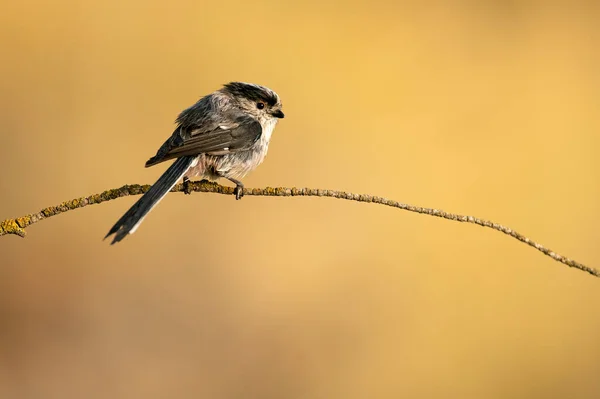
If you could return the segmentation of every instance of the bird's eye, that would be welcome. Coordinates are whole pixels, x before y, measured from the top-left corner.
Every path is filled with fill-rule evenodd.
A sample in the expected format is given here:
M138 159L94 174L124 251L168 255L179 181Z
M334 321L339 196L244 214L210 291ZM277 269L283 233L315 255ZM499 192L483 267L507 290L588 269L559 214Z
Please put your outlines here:
M261 102L258 102L257 104L257 108L259 109L263 109L265 106L265 104Z

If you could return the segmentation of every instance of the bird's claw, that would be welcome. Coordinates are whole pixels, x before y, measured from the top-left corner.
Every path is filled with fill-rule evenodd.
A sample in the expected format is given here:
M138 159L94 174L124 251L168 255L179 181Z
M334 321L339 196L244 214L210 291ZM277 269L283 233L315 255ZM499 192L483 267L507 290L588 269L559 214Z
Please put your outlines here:
M183 182L183 191L186 195L190 195L192 192L191 184L189 179L184 177Z
M241 185L236 185L235 189L234 190L234 194L236 198L236 200L240 200L243 196L244 195L243 190L243 186Z

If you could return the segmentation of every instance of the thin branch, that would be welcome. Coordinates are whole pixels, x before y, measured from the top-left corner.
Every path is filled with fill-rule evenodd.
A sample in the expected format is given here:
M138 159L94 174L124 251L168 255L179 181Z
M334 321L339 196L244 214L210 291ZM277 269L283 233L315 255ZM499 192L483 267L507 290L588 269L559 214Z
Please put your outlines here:
M330 190L304 188L268 187L263 189L253 188L244 190L244 195L251 196L309 196L328 197L363 202L380 204L416 213L439 217L453 221L470 223L493 229L508 235L534 248L553 259L568 266L588 273L596 277L600 277L600 271L563 256L539 244L517 232L505 226L475 217L450 213L437 209L414 206L387 199L381 197ZM14 234L23 237L26 235L25 228L46 218L71 210L116 199L121 197L145 193L151 185L136 185L126 185L120 188L105 191L101 193L64 202L57 206L45 208L39 212L14 219L8 219L0 223L0 235ZM233 195L233 188L204 180L197 182L190 182L191 191ZM183 192L183 184L178 184L170 191L175 192Z

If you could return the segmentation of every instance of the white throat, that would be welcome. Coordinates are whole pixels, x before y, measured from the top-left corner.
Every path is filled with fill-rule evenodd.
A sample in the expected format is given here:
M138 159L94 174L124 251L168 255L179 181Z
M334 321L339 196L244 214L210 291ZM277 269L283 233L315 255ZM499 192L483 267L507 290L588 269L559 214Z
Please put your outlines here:
M276 125L278 121L276 118L266 118L260 121L262 128L263 132L262 130L261 141L262 141L266 144L270 143L271 136Z

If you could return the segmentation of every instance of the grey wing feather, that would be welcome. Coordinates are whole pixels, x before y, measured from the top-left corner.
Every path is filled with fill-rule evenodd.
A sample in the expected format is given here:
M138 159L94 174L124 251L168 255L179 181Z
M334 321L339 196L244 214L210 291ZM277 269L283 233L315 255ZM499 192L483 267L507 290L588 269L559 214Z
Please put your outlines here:
M196 155L204 153L212 153L223 154L248 149L261 137L262 127L258 121L246 115L238 114L236 118L231 118L220 124L211 123L207 126L188 126L180 125L158 151L156 156L149 159L146 163L146 168L170 159L190 155Z

